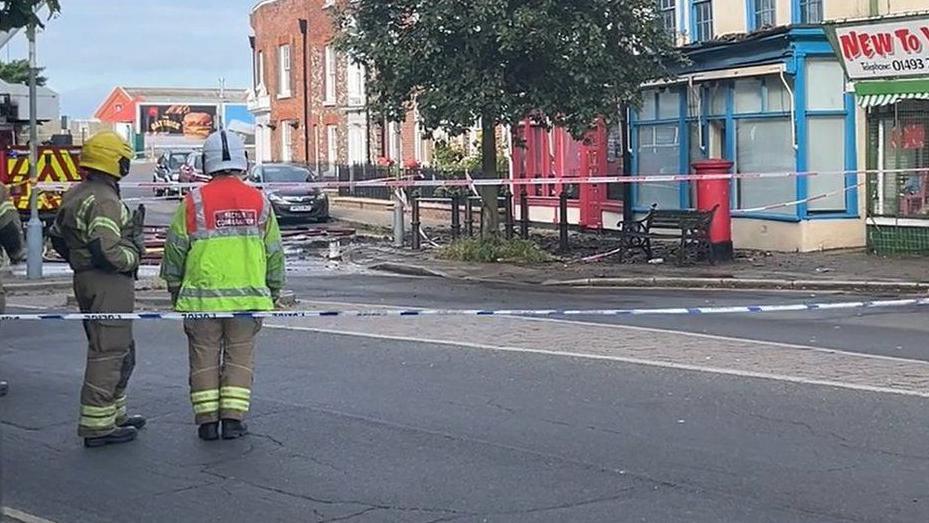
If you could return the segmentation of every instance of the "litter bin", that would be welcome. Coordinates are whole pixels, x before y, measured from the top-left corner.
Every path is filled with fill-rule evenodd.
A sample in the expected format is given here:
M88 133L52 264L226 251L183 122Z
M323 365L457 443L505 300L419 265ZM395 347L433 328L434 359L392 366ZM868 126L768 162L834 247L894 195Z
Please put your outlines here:
M710 228L709 234L711 246L711 255L715 261L728 261L733 259L733 244L732 239L730 193L731 181L730 177L722 179L697 180L697 209L708 211L717 208ZM717 159L710 159L693 163L694 172L698 175L729 174L733 165L732 161Z

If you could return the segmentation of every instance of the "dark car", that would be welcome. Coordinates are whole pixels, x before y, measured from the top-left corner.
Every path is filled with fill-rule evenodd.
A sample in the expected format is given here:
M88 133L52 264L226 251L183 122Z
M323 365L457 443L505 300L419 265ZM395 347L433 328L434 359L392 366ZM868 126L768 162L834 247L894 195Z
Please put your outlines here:
M181 168L186 162L191 152L190 150L173 150L165 152L158 158L153 176L153 182L157 183L174 184L178 183L180 178ZM180 193L179 189L168 187L155 187L154 192L156 196L175 195Z
M211 178L203 173L202 153L197 152L188 153L185 163L180 167L179 178L178 182L184 184L193 183L204 183L209 182ZM186 188L181 190L182 194L186 194L190 189Z
M311 221L324 222L330 220L328 196L321 189L305 187L272 187L262 188L272 204L275 214L281 221L297 221L304 222ZM275 163L266 163L252 167L249 176L249 181L258 184L291 183L300 183L317 181L315 174L307 168L299 165Z

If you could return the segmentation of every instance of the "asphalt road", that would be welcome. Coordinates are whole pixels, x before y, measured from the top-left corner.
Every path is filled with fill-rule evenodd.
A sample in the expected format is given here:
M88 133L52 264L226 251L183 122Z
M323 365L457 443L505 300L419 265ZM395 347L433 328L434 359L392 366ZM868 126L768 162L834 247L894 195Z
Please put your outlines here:
M261 334L250 438L209 444L197 441L186 396L186 344L177 324L138 323L139 365L132 385L131 407L152 417L151 424L134 444L92 451L83 449L75 435L76 407L83 362L80 324L5 324L0 342L0 368L15 388L1 401L3 504L54 521L548 521L928 521L929 505L929 381L918 395L874 391L851 379L889 362L846 354L823 355L816 368L791 368L788 361L810 352L746 341L723 342L701 336L513 319L509 324L451 319L445 324L410 318L379 326L364 319L306 327L303 323L279 322ZM798 301L805 296L770 294L552 290L358 274L331 277L318 274L290 278L301 299L366 306L389 305L432 307L641 307ZM800 341L864 353L882 353L897 345L916 358L925 311L897 311L863 315L847 312L695 318L636 319L675 330L705 331L774 341ZM659 358L659 353L678 350L712 358L726 350L738 360L762 355L783 377L760 379L749 373L715 371L713 367L683 369ZM925 362L894 360L904 379L925 379ZM836 387L791 377L830 372ZM635 362L616 356L631 344L642 345Z

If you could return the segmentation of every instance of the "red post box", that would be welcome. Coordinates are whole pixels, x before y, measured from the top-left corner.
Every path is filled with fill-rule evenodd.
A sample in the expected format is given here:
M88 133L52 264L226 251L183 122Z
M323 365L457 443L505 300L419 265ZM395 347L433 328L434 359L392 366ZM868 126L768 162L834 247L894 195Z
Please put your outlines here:
M711 256L718 261L732 260L733 256L733 244L732 239L730 193L731 179L727 178L720 179L701 179L697 181L697 207L701 210L710 210L717 208L710 229ZM733 165L732 161L717 159L709 159L709 160L694 162L693 167L697 175L729 174Z

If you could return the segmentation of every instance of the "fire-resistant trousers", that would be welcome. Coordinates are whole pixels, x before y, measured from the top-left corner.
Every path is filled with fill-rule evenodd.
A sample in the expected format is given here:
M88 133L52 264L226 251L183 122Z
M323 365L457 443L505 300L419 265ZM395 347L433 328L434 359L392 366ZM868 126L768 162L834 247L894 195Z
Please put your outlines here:
M96 320L83 322L88 342L87 359L83 386L81 394L81 412L78 435L85 438L104 436L114 431L116 427L126 419L126 389L135 365L135 348L131 320ZM133 313L135 298L134 279L127 275L95 270L76 273L74 277L74 293L82 313Z
M262 326L261 320L244 318L240 319L206 319L186 320L183 325L189 341L190 381L191 399L197 425L222 420L243 420L249 410L252 385L255 339Z

